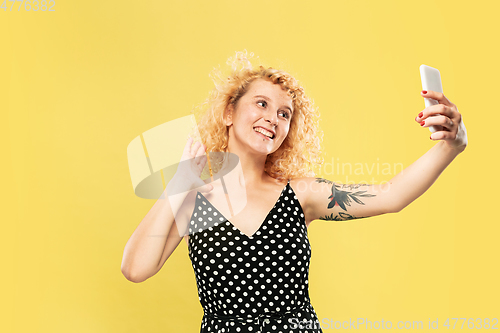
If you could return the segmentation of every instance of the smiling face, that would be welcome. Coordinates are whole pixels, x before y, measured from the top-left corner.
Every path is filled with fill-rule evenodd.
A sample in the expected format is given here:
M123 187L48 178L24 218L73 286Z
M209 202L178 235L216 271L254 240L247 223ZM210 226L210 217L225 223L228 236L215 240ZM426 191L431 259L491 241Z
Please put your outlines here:
M226 116L226 124L229 128L229 140L228 147L231 152L236 152L246 146L255 152L257 152L268 155L276 151L281 145L288 133L293 112L293 106L292 99L285 90L283 90L279 84L274 84L266 79L256 79L249 86L247 92L237 101L235 109L231 104L228 108L228 113Z

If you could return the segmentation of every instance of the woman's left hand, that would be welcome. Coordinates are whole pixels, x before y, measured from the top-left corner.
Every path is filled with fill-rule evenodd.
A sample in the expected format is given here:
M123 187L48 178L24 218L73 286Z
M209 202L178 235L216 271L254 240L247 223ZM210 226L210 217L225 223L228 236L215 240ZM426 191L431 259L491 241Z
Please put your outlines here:
M462 117L457 108L456 105L451 102L441 93L433 91L427 91L425 94L422 90L421 95L425 98L430 98L438 101L439 104L430 106L424 109L415 119L421 126L425 127L434 126L437 130L430 137L431 140L442 140L451 148L459 151L463 151L467 145L467 134L466 129L463 123Z

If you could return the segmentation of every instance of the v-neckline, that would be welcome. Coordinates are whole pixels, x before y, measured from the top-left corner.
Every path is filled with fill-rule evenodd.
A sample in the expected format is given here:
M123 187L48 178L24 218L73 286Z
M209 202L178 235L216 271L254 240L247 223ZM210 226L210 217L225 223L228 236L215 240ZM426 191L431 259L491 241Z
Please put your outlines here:
M220 212L202 193L198 192L207 202L210 206L228 222L237 230L238 230L241 235L245 236L249 239L253 239L254 236L259 232L271 213L276 206L282 196L284 192L287 188L289 184L289 180L280 193L274 204L269 211L262 222L260 224L258 229L250 236L244 233L235 225Z

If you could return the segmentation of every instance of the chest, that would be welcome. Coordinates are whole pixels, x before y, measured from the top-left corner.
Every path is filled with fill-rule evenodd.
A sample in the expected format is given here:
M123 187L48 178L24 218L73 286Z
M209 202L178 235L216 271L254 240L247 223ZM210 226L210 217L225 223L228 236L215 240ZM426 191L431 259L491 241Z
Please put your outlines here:
M239 301L245 300L245 307L238 309L238 314L244 315L246 310L259 308L265 304L273 311L277 311L288 306L287 311L307 296L307 284L311 251L302 210L297 204L289 203L284 204L282 197L271 210L261 227L251 236L245 235L228 220L220 219L220 215L207 201L198 203L202 209L194 213L191 222L192 233L189 240L189 254L199 289L200 300L204 308L225 311L229 314L233 314L233 303L227 308L223 307L229 298ZM206 220L214 223L205 225ZM201 213L203 219L198 219Z
M296 195L291 186L285 186L284 188L272 189L265 191L247 190L246 195L239 197L231 197L227 195L222 195L216 191L201 196L202 204L208 204L208 209L213 209L228 220L231 226L235 228L245 236L250 237L254 235L259 231L266 221L281 214L287 215L293 209L300 212L300 215L304 216L302 209L300 195ZM302 224L307 228L308 223L301 217ZM187 243L189 239L189 235L185 237Z
M241 211L238 212L234 210L230 217L225 215L236 228L246 235L253 235L259 229L275 206L280 196L280 193L271 192L265 193L249 192L246 199L246 203Z

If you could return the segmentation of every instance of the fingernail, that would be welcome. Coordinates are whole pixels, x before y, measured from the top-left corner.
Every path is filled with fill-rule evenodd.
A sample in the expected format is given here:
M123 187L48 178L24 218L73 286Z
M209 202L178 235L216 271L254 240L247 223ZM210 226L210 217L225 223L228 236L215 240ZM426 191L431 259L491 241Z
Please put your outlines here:
M423 121L419 124L422 126L426 125L425 124L425 121Z
M432 136L430 136L431 141L432 140Z
M426 90L422 90L423 95L424 94L427 94L427 91Z
M420 118L423 116L423 112L420 112L418 115L419 119Z

